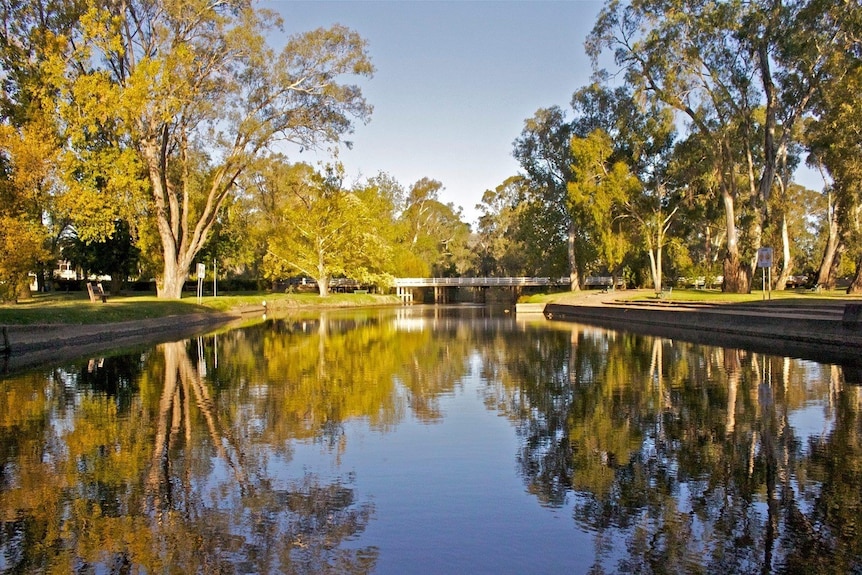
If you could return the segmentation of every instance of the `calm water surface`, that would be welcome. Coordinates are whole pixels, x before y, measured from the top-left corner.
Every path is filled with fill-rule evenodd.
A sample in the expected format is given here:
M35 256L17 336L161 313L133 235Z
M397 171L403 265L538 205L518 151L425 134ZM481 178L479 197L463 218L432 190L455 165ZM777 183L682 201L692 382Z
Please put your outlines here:
M415 307L267 320L241 329L158 346L132 354L90 358L0 380L0 573L722 573L862 573L862 428L860 387L846 384L840 367L583 326L495 316L483 308Z

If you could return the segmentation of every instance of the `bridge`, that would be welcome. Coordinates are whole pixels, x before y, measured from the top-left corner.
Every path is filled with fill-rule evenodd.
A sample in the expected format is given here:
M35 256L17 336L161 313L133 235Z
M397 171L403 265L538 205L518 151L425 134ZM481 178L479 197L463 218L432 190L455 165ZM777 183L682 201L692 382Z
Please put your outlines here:
M394 283L398 296L406 303L413 302L413 290L421 288L434 288L434 302L444 303L448 300L447 293L447 288L466 288L515 287L570 285L570 278L566 277L555 278L543 277L445 277L441 278L395 278Z
M444 277L442 278L396 278L393 283L397 287L415 288L424 287L488 287L541 286L569 284L571 279L567 277L555 278L539 277Z

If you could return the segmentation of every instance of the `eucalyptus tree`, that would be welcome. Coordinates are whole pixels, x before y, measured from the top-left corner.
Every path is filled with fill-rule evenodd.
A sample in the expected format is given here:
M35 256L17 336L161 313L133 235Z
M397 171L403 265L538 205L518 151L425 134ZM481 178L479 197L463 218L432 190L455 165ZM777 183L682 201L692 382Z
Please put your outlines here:
M523 256L524 275L544 277L561 278L572 275L569 260L569 252L570 246L567 240L570 229L569 219L564 211L550 208L543 200L540 192L531 183L527 194L517 207L517 225L513 231L513 238L522 253L516 255ZM594 251L590 245L579 244L574 247L578 262L592 259ZM579 273L578 277L584 276Z
M755 95L747 79L753 75L749 60L736 57L742 51L735 37L717 33L727 31L732 19L729 8L721 9L717 4L709 3L698 7L669 2L649 5L637 2L622 7L617 3L607 3L594 29L589 44L594 59L605 46L614 49L616 62L626 70L626 79L638 89L687 114L694 129L699 130L711 140L714 156L710 158L725 207L727 223L727 250L725 268L725 282L730 291L747 291L748 283L742 268L736 216L740 162L734 142L740 135L732 126L734 108L755 106Z
M787 204L785 208L787 229L793 240L790 244L791 252L790 256L797 265L801 273L808 274L817 269L823 246L826 242L826 234L821 234L821 230L828 225L828 213L827 198L821 193L795 183L788 185L786 192Z
M568 274L565 238L567 231L566 223L559 218L559 211L550 210L545 206L540 188L525 175L516 175L508 178L494 189L485 191L481 202L475 208L481 212L476 235L477 273L483 276L530 276L559 278Z
M764 184L770 175L770 167L775 173L775 191L779 192L777 200L769 203L772 226L780 230L783 261L777 287L782 288L794 265L792 254L797 251L790 246L790 216L794 206L789 198L790 175L796 170L804 138L802 120L810 114L816 119L824 114L824 94L831 91L851 61L857 61L862 7L855 1L831 2L827 0L801 0L784 4L780 2L764 3L764 9L751 11L743 27L752 54L756 54L765 98L765 112L763 149L766 159L761 189L765 194L769 192ZM855 96L851 94L847 101L852 102Z
M527 271L526 260L531 250L517 238L524 211L523 202L527 194L524 190L530 186L530 182L523 176L511 176L493 190L487 190L483 193L482 200L475 208L482 213L478 219L477 239L478 273L482 276L509 276L540 275Z
M509 178L493 190L488 189L483 193L482 201L474 207L481 212L478 221L477 238L478 272L480 276L507 275L521 275L517 273L508 274L504 271L506 267L503 262L512 243L508 233L515 220L515 211L518 203L517 199L518 195L513 189L513 184L519 177L515 176Z
M824 218L822 219L820 236L823 238L818 265L815 272L815 285L825 287L834 287L835 277L834 271L839 265L842 253L845 249L841 235L842 226L841 221L844 212L842 203L836 199L836 192L832 184L826 184L822 192L826 205ZM809 155L810 162L813 156Z
M545 222L565 221L569 260L574 290L585 273L604 265L618 270L623 260L633 256L632 242L641 243L651 259L653 282L661 286L661 251L666 242L672 210L668 208L670 196L664 177L674 135L672 118L665 107L656 105L646 106L637 100L627 87L610 88L598 82L576 90L570 103L575 116L569 121L558 107L540 110L527 121L520 137L515 143L515 154L530 181L541 193L548 215L556 212L559 217L544 217ZM598 172L584 169L584 162L599 162L592 167L610 170L600 178L608 177L613 170L622 171L624 167L641 184L638 190L630 186L635 180L627 179L622 189L604 184L594 186ZM594 154L600 139L608 145L598 156ZM605 134L607 138L597 138L599 133ZM548 237L557 236L546 231Z
M238 179L260 153L281 140L310 146L336 142L352 129L353 119L365 120L371 112L357 86L340 83L345 75L370 76L373 71L362 37L341 25L291 36L279 52L267 45L266 34L280 26L280 20L270 11L255 9L249 2L238 0L135 0L118 4L93 0L80 21L80 44L71 65L53 62L64 76L62 110L72 138L104 126L118 135L118 141L133 151L143 170L148 207L160 240L163 270L158 278L158 295L165 298L179 298L191 265L209 235L224 204L235 190ZM128 166L129 175L138 173L135 164Z
M817 94L814 103L816 118L807 125L806 139L810 153L809 160L824 169L833 181L826 191L830 205L829 237L818 274L818 284L831 285L835 279L831 276L836 256L846 249L856 264L856 272L848 291L856 293L862 292L862 232L859 223L862 206L862 121L858 112L859 93L862 87L862 9L857 2L849 2L842 6L828 7L822 17L828 21L836 20L840 22L844 49L834 53L826 70L827 77Z
M579 215L570 209L567 186L572 179L570 140L574 132L572 123L566 119L565 111L556 106L537 110L533 117L526 120L521 134L513 143L513 154L520 164L525 174L534 184L542 198L542 202L532 207L547 213L537 214L536 221L552 223L552 227L541 232L547 237L557 238L559 231L553 223L563 222L565 234L560 240L566 244L571 290L580 290L587 262L591 260L590 245L586 240L588 232L585 222L579 220Z
M704 277L712 284L722 275L722 247L725 243L725 214L720 202L716 200L718 195L711 167L704 159L710 156L711 146L699 133L689 133L674 145L671 161L668 165L666 175L670 189L674 189L679 199L673 207L678 208L674 223L673 235L668 248L674 253L670 260L678 275Z
M614 286L620 273L623 260L630 249L630 233L625 228L624 209L641 188L640 183L622 160L614 160L613 142L607 133L600 129L594 131L584 138L574 136L571 141L572 161L572 181L568 183L569 202L573 209L579 213L582 219L589 221L593 231L592 240L598 251L600 257L614 277Z
M732 292L748 292L754 269L754 252L760 245L773 186L784 187L782 168L795 130L821 80L823 66L834 45L830 38L835 26L818 27L816 36L802 43L792 40L798 31L797 17L810 22L821 2L817 0L782 3L769 0L754 2L698 2L686 0L636 1L624 5L612 0L603 9L587 43L590 54L596 59L606 47L613 50L617 64L625 70L627 80L636 90L673 108L688 120L688 129L699 134L709 145L710 155L703 159L711 166L713 188L720 198L725 216L724 290Z
M407 275L424 276L429 275L440 276L462 275L473 267L473 255L468 246L470 231L469 225L462 221L461 211L451 203L444 204L438 197L444 186L441 182L426 177L419 180L410 186L406 193L404 206L398 218L400 236L396 244L396 250L398 254L397 273Z
M605 166L619 176L628 173L623 179L619 179L609 187L605 184L599 187L608 197L602 200L608 210L595 210L595 204L584 205L583 209L597 212L590 220L607 219L611 213L618 229L615 234L609 235L610 221L594 228L595 243L607 247L612 236L620 246L627 242L633 247L639 244L649 257L650 273L655 289L660 291L663 281L663 252L674 216L678 208L676 191L670 183L667 174L672 155L675 132L672 115L667 107L637 100L626 85L612 89L597 82L574 92L571 104L576 116L574 123L575 132L580 138L580 149L588 139L598 144L597 134L607 134L609 147L603 153ZM569 186L570 193L580 185L576 176ZM636 225L623 226L623 220L628 220ZM617 177L608 172L609 181ZM618 255L619 262L627 254Z

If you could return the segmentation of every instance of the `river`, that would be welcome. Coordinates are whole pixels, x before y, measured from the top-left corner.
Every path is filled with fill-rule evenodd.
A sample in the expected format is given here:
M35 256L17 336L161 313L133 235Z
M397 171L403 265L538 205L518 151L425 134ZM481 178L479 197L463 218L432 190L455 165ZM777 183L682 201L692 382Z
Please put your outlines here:
M244 328L36 369L0 380L0 573L586 573L862 573L862 391L845 381L840 367L817 362L496 312L477 306L413 306L400 308L324 312L254 321Z

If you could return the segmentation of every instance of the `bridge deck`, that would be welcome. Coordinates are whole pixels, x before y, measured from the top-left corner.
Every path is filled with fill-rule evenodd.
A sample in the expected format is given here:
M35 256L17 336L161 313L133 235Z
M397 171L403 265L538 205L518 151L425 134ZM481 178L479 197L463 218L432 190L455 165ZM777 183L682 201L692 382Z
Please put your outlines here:
M571 280L567 277L559 278L537 277L460 277L456 278L395 278L395 287L402 288L437 287L491 287L538 286L569 284Z

